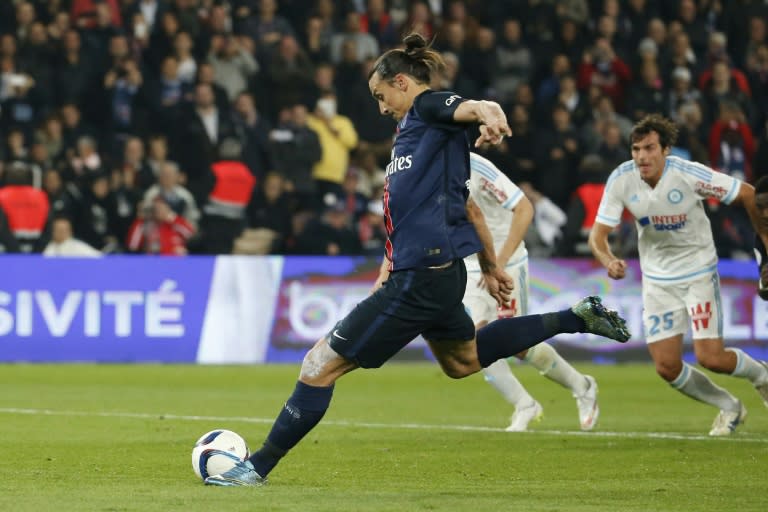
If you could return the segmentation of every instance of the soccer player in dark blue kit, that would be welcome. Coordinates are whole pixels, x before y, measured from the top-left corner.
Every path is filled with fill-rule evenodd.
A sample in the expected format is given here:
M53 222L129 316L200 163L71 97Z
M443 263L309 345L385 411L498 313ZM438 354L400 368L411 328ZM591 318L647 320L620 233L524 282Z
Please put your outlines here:
M462 304L467 276L462 258L477 252L488 291L502 304L509 298L513 281L496 265L492 240L478 207L468 200L469 148L465 128L472 123L480 123L480 135L475 144L498 144L510 131L503 109L495 102L466 100L455 94L430 90L430 76L443 63L440 55L429 48L421 35L413 34L404 38L405 48L389 50L376 61L369 77L369 88L383 115L390 115L399 122L387 175L383 200L388 238L381 270L371 295L361 302L305 355L296 387L278 415L262 447L248 459L224 474L208 476L205 484L225 486L265 484L268 473L322 418L330 403L335 382L345 374L357 368L378 368L421 333L443 370L451 378L462 378L477 372L501 358L509 357L559 333L590 332L623 342L630 338L625 322L614 312L603 308L598 297L587 297L570 309L551 313L500 319L477 331Z

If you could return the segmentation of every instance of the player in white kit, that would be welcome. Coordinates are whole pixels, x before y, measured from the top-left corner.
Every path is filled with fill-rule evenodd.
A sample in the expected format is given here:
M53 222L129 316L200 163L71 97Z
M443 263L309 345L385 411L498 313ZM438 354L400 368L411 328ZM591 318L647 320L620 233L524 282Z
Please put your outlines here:
M491 162L478 154L470 153L471 176L469 183L470 196L483 213L492 236L498 264L512 277L515 284L509 306L502 309L497 309L497 302L480 284L482 274L475 254L465 259L468 275L464 304L478 329L500 317L526 315L528 306L528 257L523 238L533 218L533 206L517 186ZM581 374L559 355L552 346L546 343L540 343L516 356L529 363L547 377L570 390L576 399L581 430L591 430L595 425L599 415L597 399L597 385L593 377ZM506 359L501 359L483 370L485 378L502 396L516 408L507 431L525 431L531 421L541 419L543 408L526 390L513 374Z
M639 257L642 274L643 318L646 341L658 374L683 394L716 407L720 410L709 433L713 436L729 435L745 420L746 410L741 401L714 383L701 371L683 361L683 337L690 325L693 336L693 347L699 365L712 371L750 380L768 406L768 364L756 360L737 348L723 348L723 318L716 253L710 223L703 208L703 200L712 198L726 204L740 204L745 208L757 232L764 241L768 238L760 226L753 187L701 164L670 156L669 152L676 139L677 129L671 120L652 114L636 124L630 137L632 158L615 169L608 180L589 241L593 254L607 270L609 277L619 280L625 276L626 262L612 253L607 241L609 232L618 224L625 208L634 216L639 238Z

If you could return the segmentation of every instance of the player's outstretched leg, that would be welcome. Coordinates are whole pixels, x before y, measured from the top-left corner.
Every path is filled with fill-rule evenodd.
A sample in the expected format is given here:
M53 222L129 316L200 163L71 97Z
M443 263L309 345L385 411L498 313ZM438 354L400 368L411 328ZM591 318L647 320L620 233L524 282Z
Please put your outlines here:
M715 436L729 435L743 422L746 416L746 410L740 400L723 388L717 385L702 372L696 368L684 362L680 374L669 384L676 390L694 399L718 408L720 411L713 424L710 435Z
M524 360L539 371L542 375L570 390L576 400L579 417L580 428L585 431L592 430L597 423L600 411L597 399L598 386L594 378L579 372L567 361L548 343L541 343L529 349L525 355Z
M570 309L551 313L505 318L494 321L477 331L476 338L478 359L481 367L486 368L496 361L519 353L558 334L583 332L597 334L621 342L627 342L631 336L627 328L625 320L614 311L606 309L602 304L599 297L591 296L580 301Z
M543 413L543 408L527 391L511 371L508 361L502 358L483 370L485 380L495 388L508 402L514 406L515 410L510 420L510 425L505 429L509 432L525 432L530 422L540 420Z
M329 406L333 391L333 386L321 387L308 385L298 380L293 393L279 413L263 446L247 460L238 464L232 469L222 474L208 477L205 481L206 485L229 486L260 486L265 484L267 475L277 464L283 456L319 423Z
M583 319L586 326L586 332L600 335L623 343L629 340L631 336L627 328L626 321L618 315L616 311L605 308L600 297L596 296L589 296L576 303L571 309L576 315Z
M748 379L754 386L763 400L765 405L768 407L768 364L763 361L757 361L740 349L728 347L724 350L734 353L736 357L736 365L731 375L735 377Z

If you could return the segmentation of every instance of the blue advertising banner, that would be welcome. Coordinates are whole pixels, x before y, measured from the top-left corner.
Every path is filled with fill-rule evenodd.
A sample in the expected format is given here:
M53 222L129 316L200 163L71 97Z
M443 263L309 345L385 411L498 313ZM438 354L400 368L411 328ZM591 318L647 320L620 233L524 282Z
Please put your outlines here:
M313 258L286 258L275 311L275 319L266 356L266 362L298 362L309 347L332 329L333 325L367 295L377 275L379 260L338 257L331 258L317 257ZM600 295L608 306L619 310L626 319L633 336L627 344L613 343L594 335L562 335L551 340L563 354L574 358L605 362L648 359L642 317L641 273L637 261L630 261L626 278L618 281L609 279L604 268L593 259L536 259L529 262L529 314L566 309L586 295ZM753 261L724 261L720 264L724 333L726 345L738 345L760 359L768 358L768 303L759 299L756 294L757 270ZM398 359L422 359L432 357L420 337L398 354ZM707 311L712 305L700 304L701 311L693 311L698 321L708 321ZM693 360L689 349L685 359ZM685 343L691 342L689 333Z
M2 278L0 282L0 361L96 361L111 362L132 361L195 362L209 292L214 258L165 258L120 256L92 259L52 259L33 256L3 256L2 261Z

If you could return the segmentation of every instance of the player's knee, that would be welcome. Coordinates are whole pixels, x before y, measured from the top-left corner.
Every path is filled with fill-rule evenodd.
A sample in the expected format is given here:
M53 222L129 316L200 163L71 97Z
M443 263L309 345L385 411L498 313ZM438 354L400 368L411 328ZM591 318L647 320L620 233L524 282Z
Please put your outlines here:
M476 372L470 366L461 364L455 364L453 365L443 366L442 368L445 374L449 377L453 379L460 379L471 375Z
M305 354L300 371L300 378L303 382L313 384L318 382L324 385L325 381L331 378L337 365L335 362L339 360L340 356L333 350L325 340L320 340Z
M682 370L682 361L675 360L673 361L660 361L656 362L656 371L659 376L666 381L670 382L676 379L680 374Z
M727 363L724 356L724 353L707 352L705 353L697 354L697 362L703 367L711 371L718 372L722 372L726 369Z

